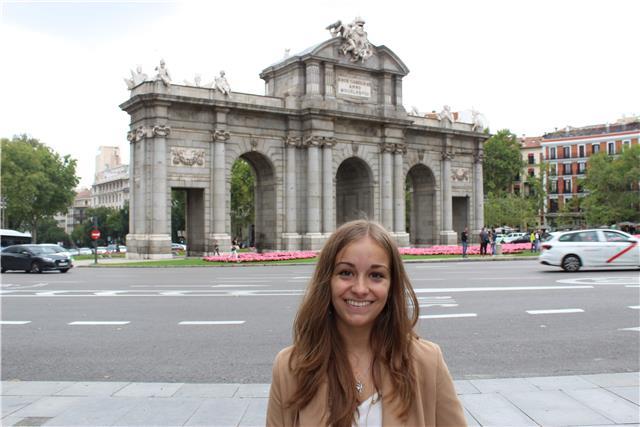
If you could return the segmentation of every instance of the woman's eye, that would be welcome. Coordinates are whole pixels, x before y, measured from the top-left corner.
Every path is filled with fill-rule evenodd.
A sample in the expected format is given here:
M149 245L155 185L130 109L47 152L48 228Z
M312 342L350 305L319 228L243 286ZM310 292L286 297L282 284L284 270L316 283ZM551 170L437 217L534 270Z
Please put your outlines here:
M383 273L373 272L372 274L371 272L371 277L378 280L383 279L385 277Z
M351 272L347 270L343 270L338 273L339 276L344 277L350 277L352 273Z

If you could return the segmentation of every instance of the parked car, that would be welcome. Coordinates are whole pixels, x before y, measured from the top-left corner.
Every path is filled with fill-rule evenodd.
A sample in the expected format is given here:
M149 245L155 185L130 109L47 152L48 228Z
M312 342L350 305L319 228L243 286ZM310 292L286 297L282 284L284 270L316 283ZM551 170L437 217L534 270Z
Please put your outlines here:
M107 253L126 253L127 249L126 246L120 245L110 244L112 245L107 246Z
M79 250L76 248L71 248L67 250L67 253L71 256L75 256L79 255Z
M522 240L523 236L528 238L528 234L527 233L519 232L513 232L508 234L507 234L504 239L504 243L522 243L520 242L514 242L517 240Z
M107 253L108 251L107 247L103 246L99 246L94 249L92 249L92 254L95 253L96 253L99 255L103 255Z
M92 255L93 253L93 252L92 248L86 247L82 247L78 249L79 253L79 255Z
M178 243L172 243L171 246L171 250L174 251L186 251L186 245Z
M72 259L59 245L37 244L29 244L27 245L16 245L10 246L0 253L0 264L2 273L9 270L24 270L25 272L40 273L49 270L58 270L62 273L66 273L69 269L73 267Z
M583 267L606 267L635 266L640 267L640 247L638 238L618 230L598 229L591 229L559 233L555 234L541 245L542 252L539 258L539 262L546 265L559 266L569 272L574 272Z

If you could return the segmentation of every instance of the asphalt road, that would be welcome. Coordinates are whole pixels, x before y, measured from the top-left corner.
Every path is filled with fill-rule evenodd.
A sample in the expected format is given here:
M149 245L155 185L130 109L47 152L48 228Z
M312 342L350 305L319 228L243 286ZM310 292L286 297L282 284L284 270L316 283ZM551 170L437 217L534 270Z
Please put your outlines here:
M76 268L66 274L52 273L37 274L11 273L2 274L2 379L39 380L246 383L270 382L272 360L278 351L291 343L291 324L313 265L228 268ZM441 345L453 377L459 379L563 375L639 371L640 367L640 275L638 270L582 271L571 275L530 261L464 262L408 264L408 271L421 303L421 316L439 316L420 319L417 329L420 335ZM76 324L72 322L129 322L120 324ZM180 322L223 322L215 324L184 324ZM543 313L538 310L566 310L560 313Z

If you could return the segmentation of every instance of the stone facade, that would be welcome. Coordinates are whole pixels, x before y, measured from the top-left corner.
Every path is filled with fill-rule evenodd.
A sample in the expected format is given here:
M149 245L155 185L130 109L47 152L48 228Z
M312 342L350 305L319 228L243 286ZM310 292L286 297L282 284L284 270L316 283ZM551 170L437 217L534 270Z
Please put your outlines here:
M120 107L130 114L130 234L127 238L128 258L161 258L170 256L170 196L172 188L187 189L187 243L192 254L211 254L215 240L223 251L230 246L230 171L234 162L241 157L253 167L256 175L255 227L257 243L266 249L320 249L329 234L343 222L362 217L380 221L396 238L400 245L454 244L465 225L474 230L482 227L482 144L488 136L468 124L437 118L408 116L402 104L402 79L409 71L402 61L385 46L372 47L374 55L355 62L341 51L342 37L336 37L264 69L260 76L266 83L266 96L233 92L226 94L209 88L165 85L158 81L142 83L131 90L131 97ZM405 204L405 183L411 188L411 203ZM410 206L408 231L405 218L406 206Z

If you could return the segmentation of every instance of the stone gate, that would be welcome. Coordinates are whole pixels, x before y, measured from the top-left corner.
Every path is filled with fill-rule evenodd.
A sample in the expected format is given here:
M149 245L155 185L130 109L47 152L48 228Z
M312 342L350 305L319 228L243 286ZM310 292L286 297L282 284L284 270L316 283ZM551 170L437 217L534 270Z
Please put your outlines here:
M441 114L408 115L402 104L402 80L410 70L388 47L369 44L360 19L348 25L333 24L332 38L266 68L260 75L267 85L264 96L229 91L223 72L213 87L172 84L162 62L155 80L130 80L131 97L119 107L130 114L130 233L127 237L128 258L163 258L171 256L171 189L184 189L187 193L187 243L191 255L210 254L216 241L224 252L230 245L230 173L233 162L242 157L255 171L255 235L263 249L320 249L328 236L341 223L361 217L378 221L394 235L400 245L455 244L462 229L479 230L483 223L482 145L487 136L478 124L457 122L446 105ZM410 227L406 223L407 207Z

